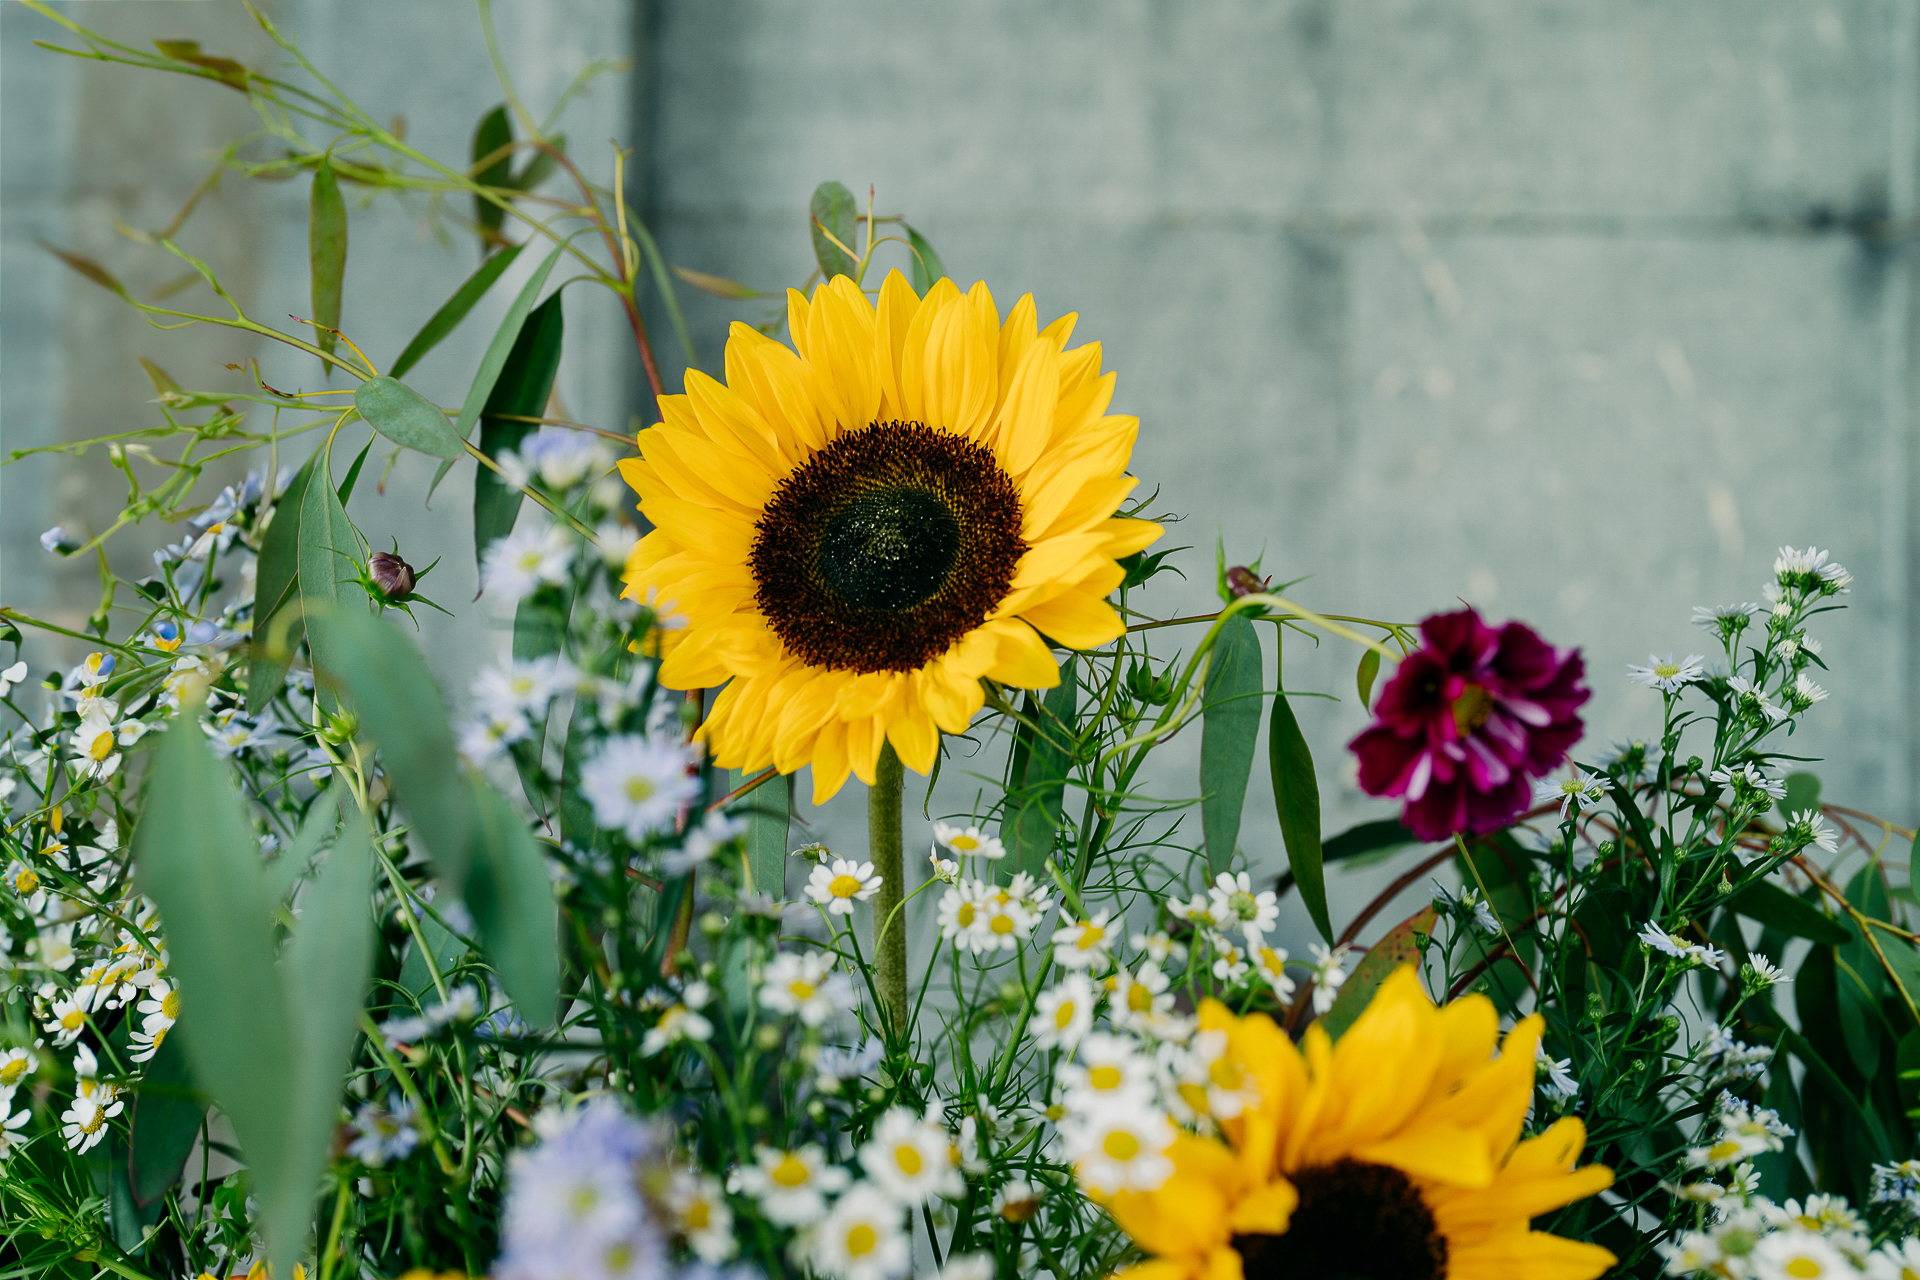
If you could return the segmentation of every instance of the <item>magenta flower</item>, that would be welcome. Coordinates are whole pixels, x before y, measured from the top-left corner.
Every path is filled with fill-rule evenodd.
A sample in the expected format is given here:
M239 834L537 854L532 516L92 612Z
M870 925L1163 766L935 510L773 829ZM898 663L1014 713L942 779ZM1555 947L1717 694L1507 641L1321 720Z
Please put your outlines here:
M1424 645L1406 657L1377 700L1375 723L1349 743L1359 760L1359 783L1368 794L1405 797L1404 824L1421 840L1443 840L1458 832L1478 833L1498 829L1529 806L1532 779L1556 768L1583 732L1576 712L1590 695L1583 683L1584 663L1578 650L1559 652L1520 622L1489 628L1471 608L1428 617L1421 625Z

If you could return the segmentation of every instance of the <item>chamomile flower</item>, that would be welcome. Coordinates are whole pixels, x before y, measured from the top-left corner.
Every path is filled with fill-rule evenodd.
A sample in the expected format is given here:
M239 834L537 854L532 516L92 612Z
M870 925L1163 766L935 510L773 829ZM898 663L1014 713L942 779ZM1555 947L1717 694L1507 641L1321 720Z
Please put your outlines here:
M983 895L978 904L979 923L974 936L974 948L976 952L1014 949L1028 937L1046 903L1043 897L1037 911L1033 899L1021 893L1016 879L1016 885L995 890Z
M957 878L943 894L938 907L938 925L941 936L958 950L973 952L982 920L981 901L991 890L991 886L975 879Z
M811 1235L810 1260L818 1273L844 1280L899 1280L911 1273L913 1248L902 1229L903 1211L891 1196L870 1184L861 1183L845 1192Z
M20 900L22 906L31 914L37 916L45 909L48 901L48 891L37 871L17 858L8 867L5 873L5 884Z
M1774 1232L1763 1237L1754 1247L1750 1259L1751 1275L1757 1280L1850 1280L1860 1274L1837 1248L1820 1235L1810 1231L1794 1229Z
M1132 972L1122 965L1108 981L1111 996L1109 1015L1117 1026L1142 1034L1152 1034L1172 1012L1175 996L1169 989L1170 981L1157 962L1149 960Z
M1323 1015L1331 1008L1348 974L1344 968L1349 949L1344 944L1330 949L1319 943L1311 943L1310 948L1314 958L1313 975L1314 986L1312 1000L1316 1015Z
M472 684L472 699L477 715L483 718L501 718L517 714L535 716L543 714L555 693L569 686L574 678L572 670L562 670L562 659L555 654L532 659L510 659L505 665L483 668Z
M27 1137L19 1132L31 1121L31 1107L26 1105L13 1110L13 1098L9 1093L0 1103L0 1160L4 1160L17 1147L25 1144Z
M485 591L511 601L517 601L545 584L558 584L566 581L574 555L574 539L567 530L555 525L544 529L531 528L496 539L487 549L483 558L480 575Z
M76 778L98 777L103 780L112 776L122 762L118 751L118 735L111 718L111 711L104 706L96 706L85 713L71 736L76 758L72 766Z
M1145 952L1148 958L1156 963L1164 965L1170 962L1177 967L1185 964L1187 950L1184 945L1173 940L1170 934L1163 930L1150 934L1136 933L1131 936L1130 943L1134 949Z
M1109 912L1103 912L1090 919L1080 919L1074 923L1055 930L1052 940L1055 963L1069 969L1080 970L1098 967L1106 962L1113 940Z
M75 1094L73 1101L61 1117L61 1132L70 1149L83 1153L99 1143L106 1135L106 1121L121 1114L124 1108L118 1087L98 1081L98 1062L90 1049L82 1044L74 1058Z
M689 771L695 754L684 745L662 736L620 735L606 740L599 753L581 769L581 790L593 808L596 826L620 831L634 844L673 825L681 807L697 798L700 783Z
M929 854L929 862L933 878L952 886L958 878L959 868L956 860L940 858L937 848Z
M1106 1196L1126 1191L1149 1191L1159 1188L1173 1172L1173 1164L1166 1154L1175 1132L1165 1116L1148 1106L1099 1107L1086 1114L1072 1117L1061 1126L1064 1149L1084 1185Z
M29 1076L38 1070L38 1058L31 1050L24 1048L12 1048L0 1053L0 1093L10 1094Z
M1073 1051L1090 1030L1096 995L1091 983L1082 973L1070 973L1066 978L1036 998L1034 1015L1029 1024L1029 1033L1039 1048Z
M1067 1092L1066 1105L1070 1112L1091 1110L1112 1105L1145 1106L1151 1103L1153 1084L1153 1065L1129 1039L1104 1033L1090 1033L1081 1040L1077 1061L1064 1064L1058 1070L1058 1081Z
M463 760L476 769L505 753L510 744L528 739L532 733L532 726L525 716L517 712L494 716L477 716L462 723L458 728L456 736L456 750Z
M1271 890L1254 893L1249 873L1220 872L1208 891L1210 915L1223 926L1234 925L1240 929L1249 942L1258 943L1266 932L1274 927L1278 918L1277 895Z
M1296 982L1285 973L1285 965L1289 957L1287 950L1261 945L1251 949L1250 958L1253 969L1273 992L1277 1000L1284 1004L1293 998L1296 988Z
M717 1265L730 1259L738 1249L733 1230L733 1215L720 1182L713 1177L677 1168L669 1181L665 1197L666 1206L672 1215L675 1228L692 1252L705 1263Z
M1229 985L1238 985L1253 971L1247 955L1225 935L1213 934L1207 939L1215 956L1211 971L1216 980Z
M977 826L970 825L964 828L950 825L944 822L935 822L934 833L936 842L951 851L957 858L974 856L996 861L1003 858L1006 852L1002 841L981 831Z
M829 913L844 916L852 914L855 902L869 901L882 885L883 877L875 874L872 862L858 863L850 859L836 859L829 865L815 866L805 887L806 896L815 903L826 908Z
M833 959L821 952L782 952L774 957L764 972L758 999L762 1005L777 1012L797 1016L808 1027L821 1027L837 1010L850 1007L853 1001L853 990L846 976L835 971Z
M705 982L695 982L688 985L678 1001L669 1005L662 1013L657 1023L642 1037L641 1052L644 1057L654 1056L672 1044L683 1040L706 1041L713 1035L712 1023L697 1011L708 1003L711 997L710 989Z
M754 1163L734 1171L732 1189L757 1201L763 1214L771 1221L782 1226L805 1227L818 1222L826 1212L826 1196L843 1190L851 1178L845 1169L827 1164L824 1151L818 1145L805 1145L790 1151L761 1146L754 1148Z
M42 1024L56 1047L63 1047L73 1044L86 1028L90 1007L73 996L59 996L51 1002L50 1011Z
M900 1205L914 1209L938 1197L958 1198L966 1190L952 1155L952 1136L943 1125L898 1106L889 1109L875 1125L871 1139L859 1151L859 1161L870 1180Z
M1006 1221L1017 1224L1029 1221L1037 1214L1043 1202L1045 1192L1023 1178L1015 1177L995 1192L990 1208L992 1213Z
M1687 684L1705 679L1704 655L1690 653L1684 660L1676 661L1670 653L1664 661L1651 653L1647 665L1629 665L1628 672L1632 681L1668 693L1676 693Z

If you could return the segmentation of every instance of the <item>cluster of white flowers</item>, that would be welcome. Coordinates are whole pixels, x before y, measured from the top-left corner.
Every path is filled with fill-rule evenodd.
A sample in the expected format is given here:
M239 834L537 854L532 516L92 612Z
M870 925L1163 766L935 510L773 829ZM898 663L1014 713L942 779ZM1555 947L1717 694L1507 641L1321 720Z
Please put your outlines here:
M1758 1191L1759 1178L1752 1163L1740 1163L1725 1185L1708 1181L1667 1188L1678 1198L1704 1207L1702 1224L1661 1247L1668 1275L1709 1280L1903 1280L1920 1272L1920 1238L1893 1239L1874 1247L1867 1224L1842 1196L1816 1194L1779 1205ZM1897 1169L1903 1166L1876 1166L1876 1199L1881 1168Z
M1696 1049L1696 1062L1709 1087L1757 1080L1765 1074L1774 1052L1770 1045L1750 1046L1738 1040L1716 1023L1708 1025L1704 1039Z
M1898 1205L1912 1215L1920 1216L1920 1160L1907 1160L1889 1164L1876 1164L1872 1166L1871 1198L1873 1202Z
M382 1036L390 1046L414 1043L434 1035L447 1027L475 1023L488 1012L479 989L471 984L457 987L449 991L445 1000L426 1007L420 1015L392 1018L381 1025Z
M1535 781L1532 800L1533 805L1558 804L1560 821L1570 821L1581 812L1601 802L1606 796L1606 778L1576 768L1565 778L1542 778Z
M1751 1156L1784 1150L1785 1140L1794 1136L1795 1131L1783 1122L1776 1112L1747 1102L1723 1091L1716 1100L1712 1114L1702 1127L1702 1136L1712 1138L1706 1145L1689 1148L1686 1157L1687 1166L1712 1170L1724 1169L1748 1160Z
M852 1007L854 994L850 980L836 969L836 960L829 953L817 952L780 952L764 969L758 998L761 1005L783 1015L796 1017L808 1028L821 1028L838 1012Z
M960 875L946 890L938 906L938 920L941 936L958 950L978 955L1019 948L1031 935L1053 904L1048 891L1031 875L1022 871L1004 885Z

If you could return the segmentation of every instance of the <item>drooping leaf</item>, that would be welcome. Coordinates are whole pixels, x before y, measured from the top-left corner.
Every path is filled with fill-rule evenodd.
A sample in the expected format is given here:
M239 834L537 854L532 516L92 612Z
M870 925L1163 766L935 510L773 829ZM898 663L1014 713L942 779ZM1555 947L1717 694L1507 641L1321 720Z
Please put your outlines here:
M1201 816L1210 876L1226 869L1232 861L1243 815L1245 796L1257 746L1264 675L1260 641L1253 623L1243 615L1235 615L1222 625L1214 644L1206 674L1200 769Z
M1269 761L1277 813L1290 868L1315 926L1330 944L1333 938L1326 893L1321 842L1319 793L1311 754L1284 692L1275 692L1269 723Z
M1379 673L1381 661L1380 655L1376 650L1368 649L1363 652L1356 671L1356 686L1361 706L1364 711L1370 707L1372 689Z
M309 480L323 451L318 449L296 473L279 500L265 534L257 564L255 621L252 633L248 681L248 706L250 712L258 714L279 691L305 629L303 619L295 619L286 629L283 642L274 645L275 619L290 600L298 600L298 546L304 495Z
M551 1026L556 1015L559 977L557 909L541 849L509 802L485 783L474 778L473 860L465 894L487 958L525 1021L537 1027Z
M1357 866L1364 866L1418 840L1399 820L1390 818L1361 823L1323 842L1322 849L1322 865L1351 860ZM1275 893L1283 896L1293 888L1296 878L1290 868L1280 874L1275 883Z
M529 314L513 344L481 414L480 450L497 461L500 453L517 448L525 436L538 429L536 425L499 416L543 417L557 372L564 338L563 294L557 292ZM506 483L489 468L481 465L476 471L473 499L473 522L476 565L494 540L511 532L524 498L520 491Z
M455 434L445 415L436 405L394 378L385 375L364 380L354 393L354 403L362 418L379 433L399 445L437 458L456 459L465 453L463 438Z
M776 901L784 900L788 841L790 829L794 785L793 774L771 778L735 803L730 812L746 821L747 830L744 839L747 863L754 890L771 894ZM755 775L753 771L729 770L730 789L743 785Z
M1431 936L1436 918L1435 909L1429 904L1399 924L1373 945L1341 987L1334 1003L1318 1022L1330 1037L1338 1039L1367 1007L1380 984L1403 964L1418 963L1425 940Z
M818 263L824 280L830 281L841 274L853 278L859 267L851 252L856 250L857 207L850 191L836 180L821 183L815 190L810 201L810 219L812 239Z
M134 1202L143 1207L158 1201L177 1180L199 1131L207 1104L193 1092L182 1036L171 1031L150 1060L129 1109L129 1185Z
M137 1255L147 1237L146 1228L167 1216L165 1203L142 1203L133 1195L131 1183L130 1153L127 1141L116 1131L112 1131L104 1147L96 1149L88 1158L89 1165L96 1165L105 1156L108 1203L107 1215L114 1241L123 1250Z
M38 240L41 247L58 258L67 266L84 277L124 298L128 296L126 289L111 273L90 258L61 249L44 240Z
M456 327L505 271L524 248L523 243L506 247L491 255L432 316L397 358L389 371L391 377L400 378Z
M482 116L476 127L472 140L471 163L477 165L491 157L495 157L473 174L474 180L482 186L505 187L510 183L512 152L506 149L514 140L512 121L506 105L500 104ZM480 227L482 253L486 255L498 241L505 214L503 208L477 194L474 198L476 224Z
M371 437L355 457L337 490L337 497L343 508L349 501L367 457L375 440Z
M162 735L147 783L145 811L134 833L136 883L159 907L167 929L170 975L178 985L186 1014L179 1026L194 1080L227 1114L252 1169L273 1251L287 1275L302 1239L313 1192L290 1183L283 1089L296 1068L253 835L222 766L214 758L203 733L184 731ZM192 730L198 711L182 711L181 729Z
M1824 946L1843 946L1853 938L1853 932L1806 901L1767 881L1757 881L1742 889L1728 900L1728 906L1739 914L1791 936L1804 938Z
M465 881L470 856L472 792L457 754L438 687L420 652L400 631L362 611L338 608L308 618L323 659L322 675L350 694L362 733L371 739L434 862L437 873L448 891L458 893Z
M360 560L359 541L341 506L323 457L302 497L297 555L299 588L308 631L310 650L316 667L334 668L335 656L327 651L330 641L314 624L318 613L345 608L348 597L341 586L353 583Z
M1061 817L1077 700L1077 663L1070 659L1060 667L1060 683L1040 700L1028 699L1026 706L1039 732L1023 728L1013 760L1015 785L1007 792L1000 836L1009 857L1004 865L1009 876L1022 870L1044 880L1044 862L1051 854Z
M330 354L336 347L336 334L328 331L340 328L343 280L348 251L348 228L346 211L328 155L322 155L315 169L310 194L309 251L313 320L322 327L315 330L315 346ZM332 364L322 361L323 371L330 371Z
M671 268L675 275L697 289L715 296L732 300L743 300L766 296L760 291L732 279L676 265Z
M371 896L372 856L366 819L356 805L351 810L331 853L303 899L299 926L279 966L295 1053L292 1076L282 1084L288 1139L286 1180L296 1189L304 1189L301 1223L303 1230L326 1156L359 1029L358 1021L372 973L375 932Z
M923 296L936 283L947 276L947 272L941 260L927 240L916 230L909 226L905 226L912 252L911 271L911 282L915 292Z

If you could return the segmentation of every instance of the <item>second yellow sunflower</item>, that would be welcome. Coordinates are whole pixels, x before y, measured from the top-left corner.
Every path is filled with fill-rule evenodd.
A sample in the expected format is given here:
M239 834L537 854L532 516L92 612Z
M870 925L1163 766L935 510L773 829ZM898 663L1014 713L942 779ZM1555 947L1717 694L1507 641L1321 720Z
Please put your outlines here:
M945 279L920 298L897 271L881 287L877 306L846 276L819 287L812 300L789 291L791 349L737 322L726 347L726 383L689 370L684 395L661 397L662 422L639 435L641 457L621 464L653 528L627 561L627 591L683 623L664 635L660 679L671 689L721 688L700 731L721 766L744 769L813 767L816 803L838 792L851 772L869 783L885 742L918 772L932 768L941 731L961 733L983 704L982 678L1021 688L1053 687L1060 677L1049 643L1084 649L1116 639L1124 627L1107 598L1124 577L1117 562L1160 536L1159 525L1113 515L1138 481L1125 474L1139 421L1106 413L1115 379L1101 373L1098 343L1067 350L1074 315L1040 328L1031 296L1021 298L1003 323L984 283L963 294Z

